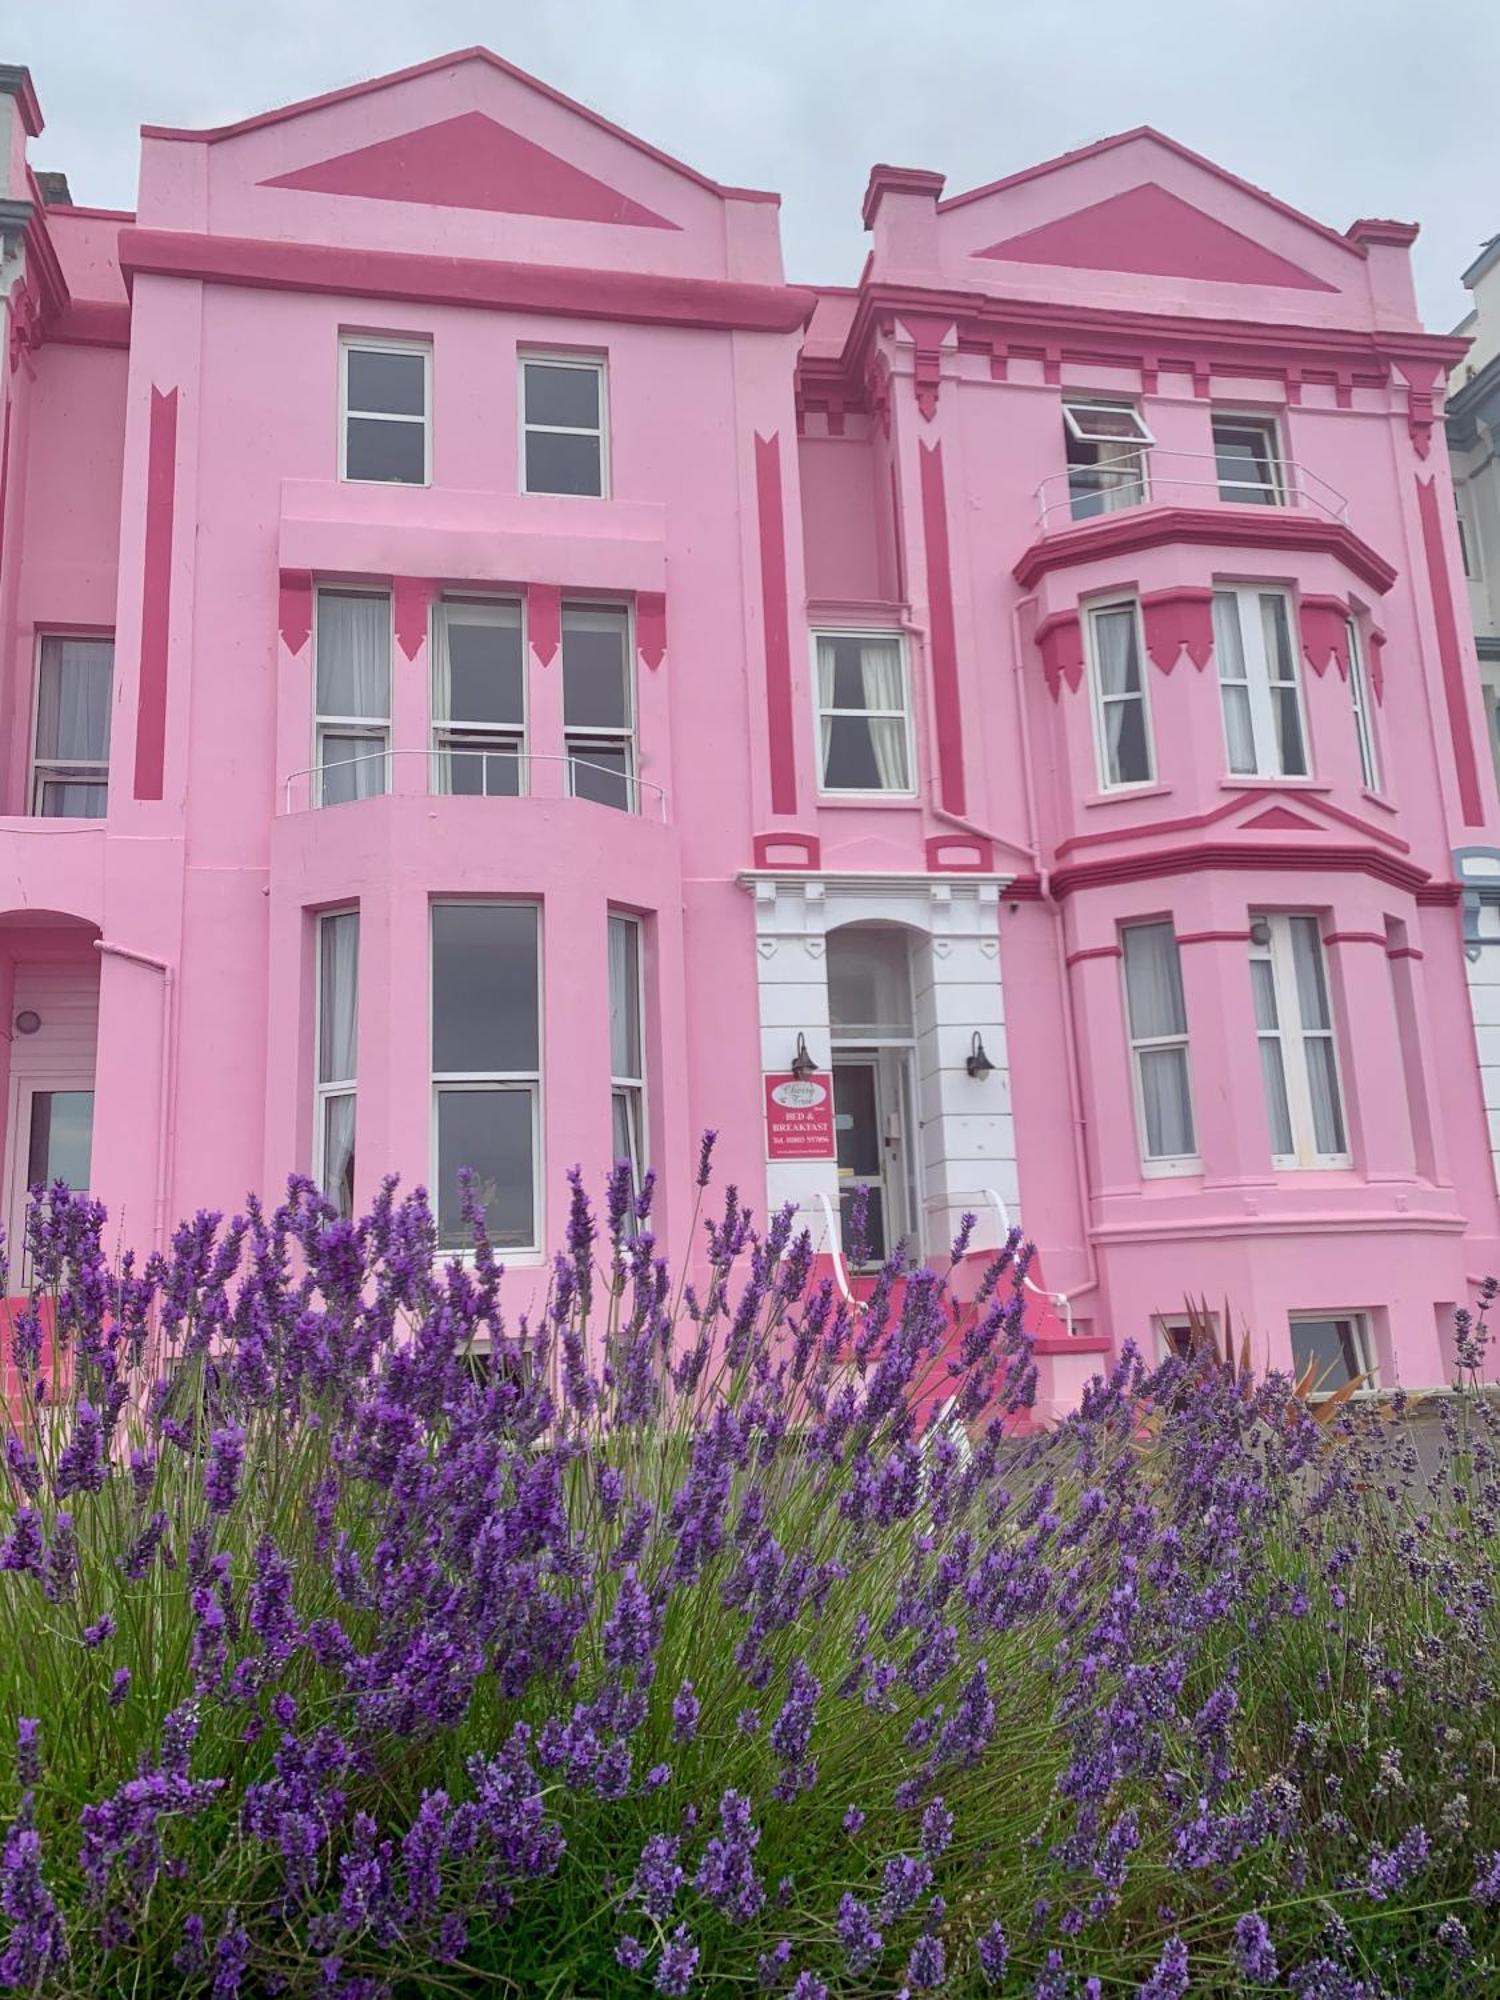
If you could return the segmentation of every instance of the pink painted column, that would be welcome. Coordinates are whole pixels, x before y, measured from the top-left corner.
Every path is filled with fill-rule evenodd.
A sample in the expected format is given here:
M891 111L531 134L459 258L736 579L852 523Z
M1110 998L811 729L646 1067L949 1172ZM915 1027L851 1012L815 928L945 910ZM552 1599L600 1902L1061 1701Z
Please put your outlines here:
M567 795L567 772L560 760L564 750L563 672L560 630L560 593L554 585L534 585L528 590L525 611L527 650L527 745L531 760L525 786L532 797L557 798Z
M557 880L548 890L542 916L543 978L543 1147L541 1187L546 1226L542 1240L550 1247L560 1241L565 1212L564 1174L574 1165L582 1165L591 1196L597 1197L601 1175L611 1160L609 995L607 941L607 904L596 882L585 874Z
M1085 1128L1091 1192L1095 1200L1112 1195L1139 1193L1141 1183L1139 1146L1123 1014L1120 948L1116 945L1083 946L1067 954L1068 976L1071 980L1083 1091Z
M1401 1037L1388 961L1384 926L1362 899L1336 913L1360 928L1338 929L1326 921L1321 931L1338 1035L1343 1102L1350 1149L1357 1167L1369 1182L1411 1181L1415 1172L1415 1155L1407 1095L1399 1065Z
M430 610L435 588L426 578L396 577L393 592L393 641L391 659L391 742L394 753L389 790L400 796L427 796L432 790L430 708Z
M384 1099L385 1132L362 1127L359 1143L365 1169L373 1174L367 1194L384 1171L399 1171L404 1188L430 1184L432 1169L432 1130L429 885L419 873L403 871L393 864L384 893L366 897L361 905L378 917L367 933L362 913L360 1012L361 1119L364 1112L363 1078L368 1074L376 1086L375 1097Z

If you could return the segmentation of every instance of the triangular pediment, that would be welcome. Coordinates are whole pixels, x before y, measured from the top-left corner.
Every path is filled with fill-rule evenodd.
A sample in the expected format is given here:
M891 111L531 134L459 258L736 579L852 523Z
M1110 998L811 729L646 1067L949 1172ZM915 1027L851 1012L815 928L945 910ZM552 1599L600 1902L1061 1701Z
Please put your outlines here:
M260 181L261 186L433 207L518 214L621 226L676 230L679 225L486 114L473 109Z
M1324 831L1316 822L1283 806L1276 805L1240 822L1240 831L1288 831L1311 832Z
M991 260L1255 286L1332 292L1336 287L1155 182L1146 181L974 251L973 256Z

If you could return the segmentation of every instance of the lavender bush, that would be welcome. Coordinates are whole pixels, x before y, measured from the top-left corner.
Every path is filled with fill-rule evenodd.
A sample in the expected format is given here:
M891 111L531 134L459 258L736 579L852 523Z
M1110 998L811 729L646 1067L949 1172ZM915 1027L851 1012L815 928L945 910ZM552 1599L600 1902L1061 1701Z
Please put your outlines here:
M1128 1994L1477 1995L1500 1990L1496 1417L1478 1389L1484 1326L1459 1321L1460 1394L1445 1404L1440 1462L1423 1469L1395 1405L1350 1405L1322 1425L1284 1379L1256 1382L1206 1355L1151 1370L1131 1348L1070 1421L1045 1434L1026 1422L1035 1382L1013 1241L964 1305L944 1273L887 1268L862 1307L840 1302L785 1214L758 1235L732 1189L704 1222L706 1280L674 1283L622 1170L595 1218L579 1184L541 1323L505 1320L500 1271L476 1212L473 1258L440 1265L426 1199L387 1188L362 1222L343 1223L303 1180L277 1209L183 1224L166 1256L110 1268L99 1205L53 1188L32 1205L30 1299L5 1332L11 1400L0 1494L0 1726L0 1987L31 1994L612 1995Z

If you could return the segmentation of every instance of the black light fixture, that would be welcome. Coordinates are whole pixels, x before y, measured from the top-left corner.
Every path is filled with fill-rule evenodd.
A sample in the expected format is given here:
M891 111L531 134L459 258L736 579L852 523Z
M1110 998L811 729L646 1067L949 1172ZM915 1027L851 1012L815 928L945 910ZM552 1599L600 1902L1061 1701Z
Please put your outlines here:
M42 1025L41 1017L34 1009L24 1009L15 1016L14 1025L17 1032L27 1036L37 1033Z
M804 1033L798 1032L795 1053L790 1065L791 1074L800 1080L804 1080L817 1071L817 1065L807 1048Z
M983 1080L996 1068L985 1051L980 1032L976 1030L973 1034L971 1050L966 1060L966 1069L972 1078Z

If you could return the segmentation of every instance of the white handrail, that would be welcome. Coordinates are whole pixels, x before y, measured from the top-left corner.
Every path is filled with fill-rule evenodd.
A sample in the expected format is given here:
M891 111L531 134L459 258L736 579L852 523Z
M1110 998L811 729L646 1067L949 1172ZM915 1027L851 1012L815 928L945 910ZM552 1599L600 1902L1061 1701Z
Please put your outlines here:
M533 766L565 766L596 771L627 786L627 795L635 801L630 810L640 814L642 793L651 794L658 803L660 821L667 824L668 796L663 786L578 755L567 753L513 752L459 744L458 754L506 756L517 765L519 779L527 780L516 793L458 794L437 782L444 757L453 755L454 745L447 749L389 748L362 753L294 771L285 778L282 788L282 809L284 816L301 809L322 809L311 804L316 781L377 761L386 767L387 782L374 792L358 796L389 796L389 767L396 759L426 758L431 761L433 776L428 796L479 796L501 798L552 795L531 793L529 781ZM293 794L298 785L306 785L307 808L293 807Z
M1104 465L1066 467L1043 480L1034 492L1043 533L1061 525L1052 517L1064 513L1068 525L1098 518L1104 513L1152 504L1172 504L1178 489L1185 489L1194 505L1206 490L1222 505L1247 504L1264 509L1310 507L1339 522L1347 522L1349 505L1344 495L1299 462L1281 458L1265 460L1265 480L1221 475L1216 454L1176 451L1143 446L1138 451ZM1074 501L1095 499L1101 504L1074 514ZM1192 466L1213 466L1212 474L1195 475Z
M849 1282L841 1244L841 1235L836 1223L832 1205L826 1193L818 1189L809 1200L798 1202L795 1206L798 1213L820 1212L823 1218L837 1286L844 1300L851 1304L855 1299Z
M994 1212L999 1226L1001 1248L1010 1235L1012 1226L1007 1205L997 1190L990 1187L950 1190L929 1198L927 1208L941 1205L950 1209L966 1198L977 1198L988 1203ZM1073 1310L1069 1296L1061 1292L1051 1292L1033 1282L1028 1271L1022 1281L1025 1288L1061 1312L1065 1320L1067 1335L1072 1338L1074 1332Z

